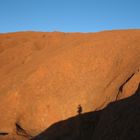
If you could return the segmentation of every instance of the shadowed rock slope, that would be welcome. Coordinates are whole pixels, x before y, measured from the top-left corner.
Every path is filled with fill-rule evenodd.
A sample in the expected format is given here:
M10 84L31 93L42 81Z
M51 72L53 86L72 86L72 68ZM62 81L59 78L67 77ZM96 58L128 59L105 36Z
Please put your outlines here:
M82 114L54 124L43 132L31 140L136 140L140 139L140 102L140 84L139 87L134 95L128 98L118 101L110 103L107 107L102 110L88 113Z
M29 139L38 134L55 123L77 115L77 108L79 104L82 105L83 113L97 111L103 109L108 103L129 97L134 94L138 86L140 79L140 74L139 70L140 66L140 30L126 30L124 31L108 31L97 33L62 33L58 32L48 33L27 32L4 34L0 34L0 100L1 98L0 107L0 137L3 139Z

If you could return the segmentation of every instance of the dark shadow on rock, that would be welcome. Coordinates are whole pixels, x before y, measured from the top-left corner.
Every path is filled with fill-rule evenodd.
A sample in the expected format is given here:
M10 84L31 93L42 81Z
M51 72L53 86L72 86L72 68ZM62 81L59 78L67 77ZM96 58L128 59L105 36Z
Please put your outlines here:
M140 139L140 85L139 87L135 94L132 96L122 100L110 103L107 107L102 110L82 114L75 116L63 121L58 122L54 124L34 138L31 140L136 140Z
M88 138L88 140L92 138L92 135L95 128L97 122L98 122L100 114L100 111L96 111L98 112L91 112L83 114L78 115L70 118L66 120L62 121L59 122L54 124L47 129L43 132L31 140L81 140L79 139L84 140L84 138Z
M104 108L100 117L100 121L98 123L94 132L93 133L93 139L91 140L139 140L140 138L140 83L139 86L137 90L134 95L125 99L120 100L115 102L110 103L105 109Z
M0 135L4 136L9 134L6 132L0 132Z

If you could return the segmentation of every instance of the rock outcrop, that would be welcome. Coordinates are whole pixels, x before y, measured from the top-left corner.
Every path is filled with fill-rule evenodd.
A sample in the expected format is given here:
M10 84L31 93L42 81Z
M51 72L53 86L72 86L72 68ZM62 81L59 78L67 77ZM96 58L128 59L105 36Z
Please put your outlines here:
M130 97L117 101L111 102L108 106L101 110L81 114L62 121L56 123L51 126L32 139L33 140L136 140L140 139L140 110L140 103L139 105L140 97L140 84L135 94Z
M5 139L9 138L24 139L29 139L55 123L73 116L77 115L77 109L78 105L81 105L83 113L100 110L104 108L108 103L126 98L134 94L140 81L140 30L127 30L125 31L106 31L98 33L62 33L58 32L48 33L27 32L4 34L0 34L0 98L1 99L0 106L0 138Z

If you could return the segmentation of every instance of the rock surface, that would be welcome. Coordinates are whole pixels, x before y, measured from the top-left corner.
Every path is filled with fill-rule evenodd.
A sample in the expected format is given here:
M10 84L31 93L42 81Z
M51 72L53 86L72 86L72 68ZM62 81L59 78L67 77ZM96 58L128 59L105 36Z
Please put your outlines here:
M6 133L6 135L0 135L1 139L10 139L14 138L19 139L28 139L44 130L55 123L73 116L77 115L77 108L80 103L83 110L83 113L102 109L110 102L126 98L134 94L140 81L140 30L126 30L124 31L106 31L98 33L62 33L58 32L48 33L25 32L5 34L0 34L0 98L1 99L0 106L0 134Z
M33 140L136 140L140 139L140 103L139 105L140 99L140 84L135 94L130 97L109 103L109 105L103 109L98 111L94 111L77 115L62 121L56 123L52 125L48 128L32 139Z

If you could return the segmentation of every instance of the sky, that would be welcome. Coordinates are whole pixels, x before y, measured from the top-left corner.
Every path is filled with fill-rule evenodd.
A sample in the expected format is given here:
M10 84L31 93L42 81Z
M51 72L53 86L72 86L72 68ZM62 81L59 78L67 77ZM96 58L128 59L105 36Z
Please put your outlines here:
M0 33L12 32L23 31L41 31L48 32L52 31L73 32L96 32L105 30L128 29L140 29L140 0L0 0Z

